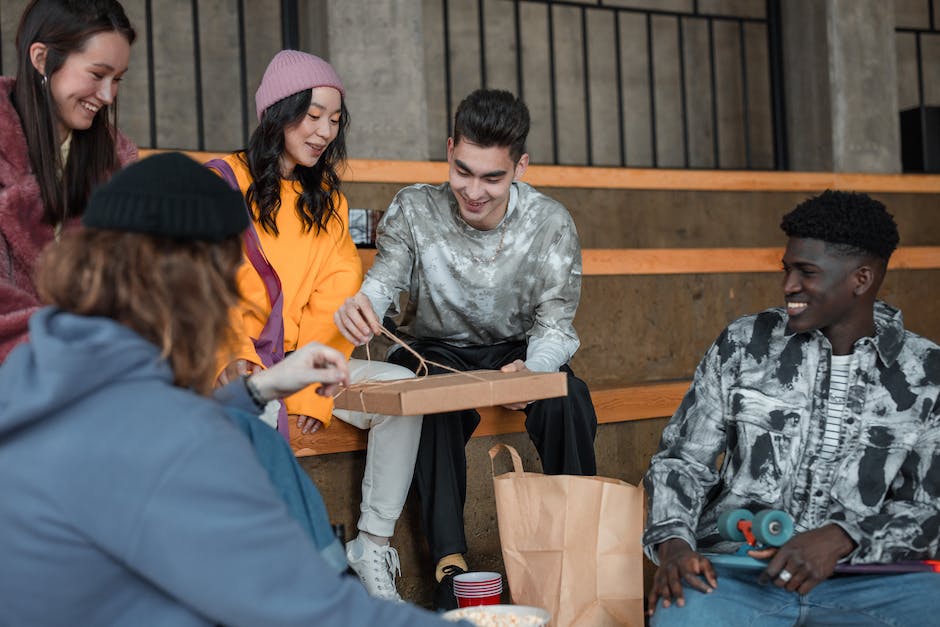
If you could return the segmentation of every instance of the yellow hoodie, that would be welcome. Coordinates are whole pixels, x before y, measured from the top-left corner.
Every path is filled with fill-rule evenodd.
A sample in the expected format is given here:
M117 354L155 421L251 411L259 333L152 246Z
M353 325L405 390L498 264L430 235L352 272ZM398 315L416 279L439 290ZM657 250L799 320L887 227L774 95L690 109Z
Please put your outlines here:
M325 230L303 232L303 224L295 209L300 186L297 181L281 180L281 206L276 217L278 236L268 233L256 222L255 227L265 255L279 276L284 296L284 351L290 352L312 340L333 347L349 357L354 347L342 337L334 323L333 315L345 299L356 293L362 281L362 267L358 252L349 233L347 200L343 194L336 193L338 217L330 218ZM261 278L246 259L238 272L238 283L244 303L235 314L233 322L239 340L235 357L261 364L250 339L259 335L270 312L270 304ZM333 401L315 394L315 385L286 398L287 413L311 416L328 425L332 418ZM239 187L244 195L252 181L241 152L223 158L234 170Z

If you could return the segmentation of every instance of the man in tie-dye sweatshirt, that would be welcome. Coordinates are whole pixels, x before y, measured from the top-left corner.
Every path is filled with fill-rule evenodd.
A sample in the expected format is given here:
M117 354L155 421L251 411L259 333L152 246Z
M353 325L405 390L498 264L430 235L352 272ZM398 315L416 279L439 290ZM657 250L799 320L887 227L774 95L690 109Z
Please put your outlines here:
M789 238L783 260L783 306L738 319L721 333L697 368L690 390L667 426L645 479L650 508L643 543L647 556L659 564L648 606L653 625L783 624L929 624L940 614L940 575L933 573L832 577L837 563L878 563L930 559L937 554L940 513L940 346L904 329L900 311L876 299L890 256L899 242L897 227L883 205L864 194L828 191L804 202L784 217L781 226ZM738 545L719 538L717 519L723 512L739 509L787 511L795 523L795 536L778 549L753 550L752 556L769 560L762 573L716 565L699 552L734 552Z

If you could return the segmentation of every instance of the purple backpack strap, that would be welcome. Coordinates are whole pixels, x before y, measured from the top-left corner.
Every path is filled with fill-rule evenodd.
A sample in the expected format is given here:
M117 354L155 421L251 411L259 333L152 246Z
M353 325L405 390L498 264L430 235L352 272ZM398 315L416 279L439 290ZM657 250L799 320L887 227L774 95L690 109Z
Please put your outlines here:
M250 213L246 205L245 209L249 214L249 226L242 235L246 256L264 284L271 308L269 316L258 338L252 338L255 349L266 368L284 359L283 293L278 275L265 256ZM212 159L203 166L216 170L231 187L241 193L234 173L230 165L222 159ZM278 417L278 431L289 441L289 428L286 411L282 402Z

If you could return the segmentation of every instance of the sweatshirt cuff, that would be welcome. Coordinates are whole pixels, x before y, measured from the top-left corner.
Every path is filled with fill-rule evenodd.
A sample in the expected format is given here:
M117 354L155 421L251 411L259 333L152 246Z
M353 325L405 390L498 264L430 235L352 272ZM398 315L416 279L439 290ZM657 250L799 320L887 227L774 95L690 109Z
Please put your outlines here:
M333 415L332 416L333 404L332 399L323 397L316 393L316 386L309 386L283 399L288 414L295 414L302 415L314 418L320 421L324 427L329 427L332 421Z
M364 294L369 300L374 312L381 323L393 302L393 298L388 292L384 285L373 279L371 279L367 276L360 288L360 293Z
M689 528L683 525L679 524L670 523L647 528L643 535L642 543L644 552L648 559L659 566L659 559L656 548L664 542L670 539L677 538L686 542L693 550L697 550L697 543L693 533Z
M525 364L528 369L534 372L558 372L563 365L567 362L567 355L565 351L561 350L557 347L542 343L527 354Z
M841 528L852 541L855 546L851 551L839 560L840 563L850 563L857 555L860 549L862 542L862 532L859 527L843 520L833 520L831 519L824 522L821 526L828 524L833 524Z
M249 394L244 379L240 377L215 390L212 396L218 402L228 407L235 408L253 414L259 414L260 410Z

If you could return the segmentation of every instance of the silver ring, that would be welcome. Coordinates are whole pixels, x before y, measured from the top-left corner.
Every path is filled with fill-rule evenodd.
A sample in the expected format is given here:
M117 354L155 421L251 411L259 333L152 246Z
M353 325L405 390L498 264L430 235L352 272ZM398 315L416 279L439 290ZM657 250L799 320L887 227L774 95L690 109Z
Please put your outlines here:
M778 578L785 583L790 581L792 578L792 574L788 570L784 569L779 572L777 578Z

